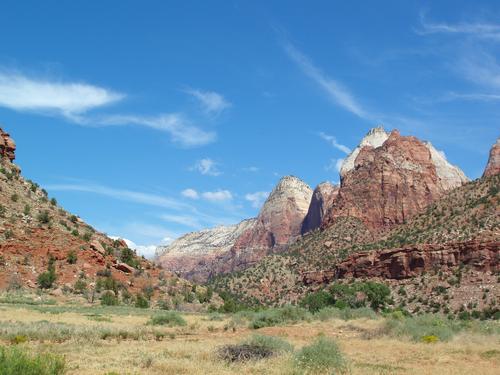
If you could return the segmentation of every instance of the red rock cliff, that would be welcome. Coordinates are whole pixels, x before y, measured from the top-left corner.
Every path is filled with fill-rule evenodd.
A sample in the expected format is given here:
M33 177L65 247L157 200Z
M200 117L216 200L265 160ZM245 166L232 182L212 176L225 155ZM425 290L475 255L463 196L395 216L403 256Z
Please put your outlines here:
M496 142L490 150L489 159L485 170L483 176L484 177L495 175L500 173L500 138L498 138Z
M5 157L12 161L15 159L15 153L16 147L15 143L8 133L4 132L0 127L0 155L2 158Z

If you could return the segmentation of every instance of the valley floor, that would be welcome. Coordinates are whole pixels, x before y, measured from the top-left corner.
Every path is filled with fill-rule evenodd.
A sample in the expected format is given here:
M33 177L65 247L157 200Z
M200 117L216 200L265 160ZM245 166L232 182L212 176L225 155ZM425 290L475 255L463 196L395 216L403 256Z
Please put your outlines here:
M240 364L228 364L220 360L215 353L220 346L239 342L255 332L280 337L294 346L296 351L323 335L334 338L348 362L351 374L497 374L500 367L500 337L498 333L490 334L463 332L457 334L449 341L432 343L414 342L409 339L391 337L380 333L386 318L345 320L337 319L303 321L295 324L262 328L257 330L248 328L248 324L229 315L207 314L181 314L188 324L183 326L169 327L147 325L153 311L122 307L67 307L39 305L0 304L0 344L10 346L15 345L32 353L44 352L57 353L66 359L67 374L230 374L297 374L291 354L285 354L268 359Z

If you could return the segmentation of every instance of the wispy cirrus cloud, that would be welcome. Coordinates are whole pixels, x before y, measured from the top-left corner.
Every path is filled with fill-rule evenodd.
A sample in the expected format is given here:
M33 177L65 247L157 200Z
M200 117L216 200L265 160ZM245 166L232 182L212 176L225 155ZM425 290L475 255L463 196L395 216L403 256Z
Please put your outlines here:
M204 112L210 115L218 115L223 111L227 109L232 105L229 101L225 99L223 95L213 91L205 91L197 89L188 88L184 91L198 100L201 107Z
M216 132L206 131L193 125L181 114L165 114L153 117L130 115L111 115L99 117L91 121L85 122L97 124L99 126L134 125L145 126L157 130L167 132L171 137L172 141L186 147L193 147L203 145L214 142L216 138Z
M373 116L364 109L354 96L350 93L348 89L339 82L326 75L304 54L300 51L292 44L289 42L285 42L284 47L287 54L298 66L303 72L307 76L315 82L328 96L334 103L346 110L363 119L372 120Z
M122 102L126 95L106 88L81 82L70 82L54 79L31 77L16 71L10 71L0 68L0 106L6 108L21 112L33 112L53 116L60 116L73 123L84 126L93 127L118 126L142 126L168 133L173 142L184 147L195 147L204 145L216 141L216 133L212 131L207 131L191 123L184 114L176 113L171 113L149 116L140 115L106 114L96 115L91 112L110 105Z
M50 191L70 191L92 193L130 202L133 202L157 207L178 210L189 209L192 207L173 198L160 195L141 192L123 189L119 189L96 184L75 183L73 184L50 184L46 186L46 189Z
M125 98L125 95L105 88L80 82L66 82L35 78L28 77L18 72L0 70L0 106L18 111L29 111L56 114L72 119L88 111L118 102Z
M197 171L201 174L203 175L214 176L218 176L222 174L218 167L218 163L213 160L209 158L203 158L205 159L198 160L191 168L190 166L190 170Z
M336 158L332 159L331 159L329 164L325 167L325 170L330 171L335 171L340 172L344 159L342 158L334 159Z
M183 215L167 214L163 214L159 216L163 220L167 222L175 223L183 225L188 227L195 228L199 228L202 226L201 225L199 221L195 216L191 215Z
M451 23L435 23L427 21L425 13L422 13L420 19L420 27L416 31L419 35L439 34L437 33L450 34L460 34L483 39L487 39L495 41L500 41L500 24L481 22L468 23L466 22L453 24Z
M342 144L338 143L337 139L334 136L323 133L325 132L320 132L319 135L320 137L329 143L334 147L339 150L347 154L351 152L350 148Z
M265 191L257 191L259 192L249 193L245 195L245 199L250 202L251 202L252 207L256 208L260 208L265 201L268 197L269 196L269 192Z

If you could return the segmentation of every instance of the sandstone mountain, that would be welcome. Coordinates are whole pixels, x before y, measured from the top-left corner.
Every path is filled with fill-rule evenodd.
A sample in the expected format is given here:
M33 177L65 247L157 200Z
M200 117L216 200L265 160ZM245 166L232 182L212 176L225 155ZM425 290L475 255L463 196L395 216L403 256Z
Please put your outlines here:
M170 272L163 271L156 265L139 256L122 240L114 240L97 231L78 217L67 212L36 183L26 179L20 174L20 168L11 162L15 159L15 144L8 134L0 130L0 290L13 290L21 288L34 289L44 289L57 296L72 298L86 297L90 302L109 289L116 296L131 303L138 294L145 294L153 300L161 299L166 303L175 297L177 302L189 306L194 304L183 299L186 290L195 290L192 284L175 276ZM40 278L41 274L47 275L44 281ZM207 289L199 286L200 291Z
M371 130L356 149L346 159L341 169L341 185L337 196L321 224L323 228L330 226L338 217L358 217L369 227L375 230L384 230L403 223L407 221L449 190L461 185L468 180L459 169L449 164L441 153L434 149L432 145L410 136L401 136L397 130L387 133L381 127Z
M484 172L483 176L492 176L500 173L500 138L498 138L496 142L492 147L490 151L489 158L487 165Z
M216 264L217 258L230 251L241 234L255 225L256 219L244 220L238 224L230 226L219 226L215 228L189 233L177 239L167 246L161 246L156 249L156 257L163 267L184 277L199 281L205 281L212 273L212 264Z
M338 194L339 187L328 182L323 182L316 187L313 193L310 205L309 206L308 212L302 224L301 234L304 234L320 227L328 210L333 204L334 201Z
M312 189L301 180L293 176L286 176L281 179L269 196L263 206L257 218L244 221L237 225L228 227L223 227L192 233L182 237L170 245L157 250L157 261L168 269L173 271L184 277L198 281L205 281L218 274L231 272L244 269L257 262L269 253L280 251L288 244L300 237L302 224L308 210L312 195Z

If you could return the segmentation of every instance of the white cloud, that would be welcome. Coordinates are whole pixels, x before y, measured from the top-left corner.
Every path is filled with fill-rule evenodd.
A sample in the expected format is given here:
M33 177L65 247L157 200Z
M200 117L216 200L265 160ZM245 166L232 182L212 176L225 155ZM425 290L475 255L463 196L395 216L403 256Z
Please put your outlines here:
M218 163L209 158L205 158L196 162L194 166L189 169L194 170L195 170L199 172L203 175L217 176L221 174L221 173L218 168Z
M258 191L260 192L250 193L245 195L245 199L251 203L253 208L260 208L269 195L269 192L263 191Z
M250 167L243 168L243 171L256 173L257 172L261 169L259 168L254 166L250 166Z
M169 222L180 224L188 227L197 228L201 227L200 222L199 222L197 217L182 215L163 214L159 216L163 220Z
M121 101L126 95L114 91L86 83L57 81L37 78L31 78L16 72L9 72L0 69L0 106L19 111L39 112L44 114L62 116L73 123L91 127L136 125L143 126L168 133L174 142L187 147L201 146L216 141L216 132L206 131L190 123L182 114L172 113L153 116L123 115L110 115L92 116L88 112Z
M371 120L372 116L366 112L349 91L338 82L332 79L326 75L317 67L313 63L309 58L291 44L286 42L285 46L285 50L290 58L300 67L302 71L325 91L330 99L339 106L361 118Z
M346 146L341 144L339 144L334 136L328 135L322 132L320 132L319 135L321 138L330 143L331 143L332 146L343 152L347 154L348 154L352 151Z
M117 236L108 236L112 239L119 239L119 238L123 239L129 248L135 250L137 254L143 256L148 259L154 259L157 246L162 245L167 245L173 241L174 239L170 237L164 237L160 243L156 245L137 245L134 241L124 238Z
M92 193L110 197L116 199L143 204L164 208L180 210L190 208L190 206L171 198L158 195L134 191L121 189L112 188L100 185L90 184L55 184L51 185L47 185L46 189L50 191L75 191Z
M334 171L340 172L340 170L344 161L344 159L340 158L338 159L331 159L330 162L325 168L327 171L331 171L336 170Z
M187 147L201 146L212 142L216 140L216 135L214 132L206 131L189 123L182 114L164 114L154 117L149 117L129 115L113 115L105 116L92 120L86 120L85 123L93 123L101 126L124 125L139 125L162 131L169 133L173 141Z
M193 189L189 188L187 189L186 189L181 192L182 196L183 196L190 199L199 199L199 195L197 191Z
M449 92L437 100L441 102L446 102L459 100L466 101L478 101L489 102L500 101L500 95L498 94L471 93L463 93Z
M493 24L481 22L471 23L460 23L456 24L440 23L435 23L427 22L425 18L425 14L421 14L421 28L415 31L419 34L424 35L441 33L450 34L463 34L482 39L488 39L496 41L500 41L500 24Z
M72 82L52 81L41 79L30 78L19 73L12 72L0 71L0 106L20 111L33 111L55 113L70 118L77 116L90 110L114 103L123 99L124 95L104 88L83 83Z
M213 192L207 191L209 192L203 192L202 195L203 198L209 201L218 202L228 201L233 199L233 196L231 192L227 190L218 190Z
M467 79L475 84L500 90L500 66L495 57L485 52L475 52L477 53L467 55L456 63L455 67L458 71L458 73L462 75Z
M226 100L221 94L211 91L204 91L196 89L187 89L186 92L194 97L199 101L202 108L205 113L215 115L219 114L223 111L231 106L231 103Z

